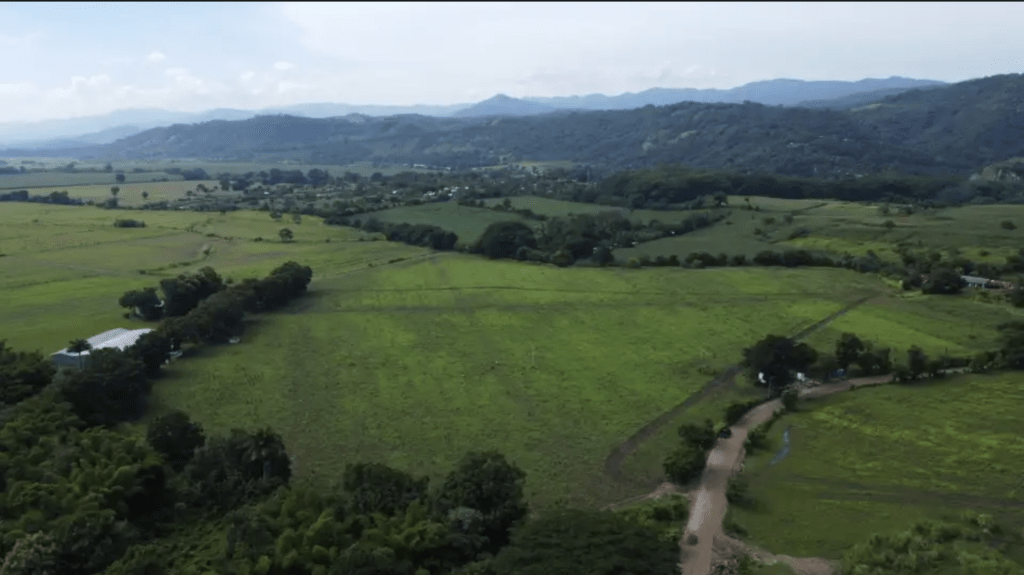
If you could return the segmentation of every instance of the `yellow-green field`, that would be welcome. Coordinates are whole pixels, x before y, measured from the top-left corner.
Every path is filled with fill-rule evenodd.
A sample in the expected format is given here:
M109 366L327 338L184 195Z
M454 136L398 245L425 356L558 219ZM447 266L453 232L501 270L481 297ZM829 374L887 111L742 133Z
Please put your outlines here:
M912 522L927 518L937 519L967 510L990 513L1014 532L1024 526L1024 423L1018 415L1024 395L1024 378L1018 373L961 376L932 382L872 387L805 403L797 414L786 415L771 428L772 449L747 459L745 474L750 480L750 491L757 504L753 509L729 508L734 517L750 532L750 540L776 553L837 558L853 544L867 540L872 533L890 533L906 529ZM790 428L791 449L788 456L771 465L785 429ZM1024 559L1019 548L1010 552L1013 559Z
M178 363L153 394L156 410L180 406L217 433L250 421L266 422L282 432L302 476L326 484L353 461L376 460L439 477L464 450L498 448L529 473L527 495L541 508L561 498L579 506L606 503L637 492L611 482L602 473L603 458L627 436L704 385L710 373L736 361L736 351L768 333L789 333L826 316L856 297L880 287L875 279L837 270L775 271L754 269L686 270L560 269L446 253L427 260L378 268L332 280L316 278L308 299L290 312L259 318L242 343Z
M16 348L55 351L71 340L113 328L144 325L123 319L115 301L125 290L157 285L160 278L209 264L226 277L260 276L289 259L315 269L309 295L287 311L254 318L241 344L216 348L175 363L154 390L152 414L176 406L188 411L213 433L268 423L283 434L301 479L327 483L337 477L347 462L374 460L438 477L469 449L499 448L529 473L528 495L540 507L560 499L593 506L636 494L634 488L614 484L601 472L605 455L634 431L702 386L712 373L735 361L737 351L768 333L790 333L830 314L861 295L884 288L876 278L840 270L774 270L751 268L711 270L562 269L455 254L436 254L399 243L360 241L357 230L321 225L315 217L293 226L296 242L252 241L253 236L273 238L282 225L261 212L234 212L223 216L181 212L117 212L117 216L147 220L146 229L113 228L113 212L90 208L7 203L3 214L0 271L2 337Z

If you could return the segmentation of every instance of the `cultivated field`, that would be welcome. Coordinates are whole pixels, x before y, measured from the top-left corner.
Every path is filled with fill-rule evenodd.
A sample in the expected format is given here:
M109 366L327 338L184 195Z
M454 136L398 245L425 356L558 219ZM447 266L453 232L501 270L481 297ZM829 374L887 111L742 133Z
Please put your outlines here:
M542 507L561 499L579 505L596 505L637 493L635 487L615 484L602 474L602 463L609 451L647 421L686 398L733 358L733 350L751 343L768 331L790 332L833 312L855 296L878 287L876 280L835 270L780 273L761 270L681 270L557 269L448 254L424 261L379 268L331 280L317 278L308 300L291 312L260 318L242 344L177 364L155 394L156 408L180 407L195 415L207 428L222 431L249 421L265 421L281 431L297 461L299 475L322 483L337 478L347 462L373 460L438 476L467 449L499 448L527 471L529 499Z
M1014 531L1024 526L1024 426L1019 417L1019 407L1024 396L1019 374L957 376L945 380L867 388L805 403L799 413L783 417L772 427L773 450L748 458L744 475L750 479L750 491L758 505L752 510L730 507L731 514L750 532L749 540L776 553L837 558L853 544L866 540L873 533L889 533L905 529L912 521L954 515L967 509L991 514ZM789 454L772 465L776 450L783 446L782 433L789 427L791 446ZM1011 550L1011 558L1024 560L1024 549Z

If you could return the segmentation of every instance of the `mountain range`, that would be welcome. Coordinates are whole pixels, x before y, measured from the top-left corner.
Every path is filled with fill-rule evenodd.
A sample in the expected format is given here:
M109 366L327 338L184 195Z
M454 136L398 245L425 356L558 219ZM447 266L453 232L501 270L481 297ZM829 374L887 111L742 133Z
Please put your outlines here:
M183 124L194 124L215 120L242 120L264 115L283 114L311 118L326 118L358 114L375 117L414 114L435 117L521 116L544 114L563 110L627 110L649 105L662 106L683 102L740 103L747 101L769 105L823 107L841 107L879 100L885 96L909 90L943 86L944 82L894 77L886 79L866 79L854 82L836 81L808 81L785 79L754 82L732 89L677 89L655 88L637 93L626 93L616 96L597 94L581 96L512 98L502 94L475 104L393 106L389 105L357 105L334 103L300 104L256 110L216 109L194 113L152 109L134 109L120 110L103 115L34 122L0 122L0 147L43 150L55 150L110 143L152 128Z
M90 160L197 158L246 162L297 162L346 165L355 162L397 165L420 164L458 169L524 161L565 161L591 166L596 174L668 163L741 171L837 178L891 170L921 174L969 174L994 162L1024 156L1024 75L1010 74L902 92L865 105L848 108L770 106L749 101L741 104L687 102L625 110L581 111L558 109L542 115L495 115L491 113L461 117L434 117L414 114L380 117L357 114L326 118L273 115L154 128L109 144L84 146L57 151L6 150L0 156L52 155ZM499 97L487 105L509 104Z

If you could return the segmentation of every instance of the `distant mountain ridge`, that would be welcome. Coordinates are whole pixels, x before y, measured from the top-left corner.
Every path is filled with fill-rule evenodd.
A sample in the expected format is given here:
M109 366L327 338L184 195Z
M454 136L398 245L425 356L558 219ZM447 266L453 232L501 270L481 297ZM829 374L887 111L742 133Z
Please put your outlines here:
M891 170L921 174L969 174L1001 160L1024 156L1024 74L1008 74L931 88L905 91L871 104L843 109L690 102L628 110L562 111L542 115L437 117L410 114L382 118L356 114L319 119L282 115L259 116L241 121L216 120L194 125L177 125L152 129L110 144L49 151L8 150L0 156L50 155L98 160L194 158L248 162L294 161L338 165L368 161L380 166L421 164L459 169L524 161L565 161L592 166L596 173L670 163L743 172L843 178ZM501 97L491 104L520 106Z
M91 144L103 144L153 128L181 124L194 124L214 120L243 120L266 114L283 114L313 118L339 117L354 114L373 116L393 116L411 114L439 117L521 116L550 113L555 110L625 110L651 105L662 106L686 101L712 103L740 103L747 101L769 105L796 106L808 101L812 107L827 107L827 100L888 90L873 100L909 89L946 85L936 81L893 77L886 79L867 79L854 82L836 81L808 81L784 79L754 82L728 90L712 89L707 90L654 88L638 93L627 93L616 96L593 94L585 96L511 98L502 94L475 104L431 105L356 105L337 103L315 103L273 107L259 110L215 109L197 113L177 112L159 109L125 109L103 115L35 122L16 122L0 123L0 148L55 149Z

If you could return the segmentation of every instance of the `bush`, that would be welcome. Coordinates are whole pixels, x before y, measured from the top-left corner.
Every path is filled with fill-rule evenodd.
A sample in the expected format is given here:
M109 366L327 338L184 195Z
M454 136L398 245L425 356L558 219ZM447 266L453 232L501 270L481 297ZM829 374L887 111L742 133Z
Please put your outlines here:
M125 228L142 228L146 227L145 223L146 222L132 219L115 219L114 223L114 227Z
M799 396L798 390L794 388L787 388L782 394L781 398L784 409L791 412L796 410L798 402Z
M1001 228L1007 230L1012 230L1016 229L1016 226L1013 221L1009 220L1003 220L1000 224Z

